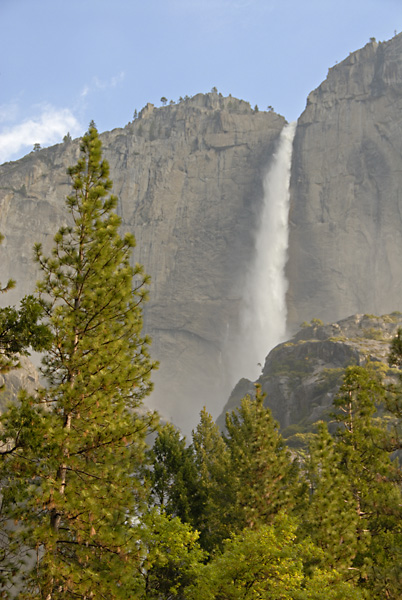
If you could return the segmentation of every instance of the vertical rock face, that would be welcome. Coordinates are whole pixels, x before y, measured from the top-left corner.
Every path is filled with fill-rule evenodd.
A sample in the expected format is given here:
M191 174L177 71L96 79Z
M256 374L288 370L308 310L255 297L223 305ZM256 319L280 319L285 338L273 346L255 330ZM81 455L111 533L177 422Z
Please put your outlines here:
M230 342L238 337L239 316L247 272L254 250L254 235L263 197L262 180L286 121L275 113L254 112L246 102L212 93L157 109L148 104L133 123L102 135L105 157L109 161L124 231L132 231L138 243L133 260L142 263L152 278L150 300L145 311L145 330L153 337L152 356L161 361L150 403L188 432L203 404L216 416L230 392L233 381L229 381L226 360L230 351ZM371 42L328 71L327 80L309 96L306 109L299 119L294 140L290 193L290 233L287 272L289 286L287 298L289 329L295 331L300 322L318 318L331 323L354 313L385 314L402 308L402 93L402 33L386 43ZM0 282L12 276L19 283L16 291L1 299L7 304L32 291L39 274L32 262L32 245L40 241L49 252L56 229L67 221L64 201L71 188L66 169L76 163L79 153L79 140L35 152L18 161L0 166L0 230L6 237L0 249Z
M285 121L274 113L253 112L247 103L215 94L200 95L179 104L156 109L148 105L134 122L125 127L102 135L104 155L110 163L113 191L119 198L119 210L125 231L132 231L138 241L133 260L143 264L151 276L150 299L145 312L145 330L153 337L152 356L160 361L160 368L155 378L156 386L150 402L168 418L174 416L175 423L183 427L194 426L199 411L204 404L216 415L230 391L222 351L228 339L236 332L243 279L253 248L253 231L262 197L262 177ZM33 242L42 242L46 250L50 250L55 232L67 219L64 202L70 190L66 169L77 161L80 144L76 141L35 152L14 163L7 163L0 167L0 231L6 236L1 248L0 282L11 276L18 280L17 295L32 292L38 273L31 260ZM8 295L3 301L10 303L18 298Z
M335 320L357 312L380 314L401 308L402 301L402 37L401 33L388 42L377 44L374 40L329 71L326 81L309 96L306 109L299 119L294 145L291 188L289 259L287 272L289 281L288 313L291 330L304 320L318 317L326 321Z

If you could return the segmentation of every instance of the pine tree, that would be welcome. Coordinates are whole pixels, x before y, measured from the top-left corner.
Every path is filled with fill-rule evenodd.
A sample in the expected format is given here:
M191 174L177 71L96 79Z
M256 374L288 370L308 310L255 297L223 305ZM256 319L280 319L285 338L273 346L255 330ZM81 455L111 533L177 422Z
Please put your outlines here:
M359 570L363 585L376 592L374 597L399 598L401 578L401 568L394 569L401 562L395 562L395 556L401 556L402 538L402 497L398 479L398 466L391 458L388 448L388 433L386 425L378 416L377 407L383 403L385 390L376 373L371 368L349 367L345 373L344 382L334 403L338 410L335 416L340 428L336 432L335 446L338 463L348 481L349 488L352 494L356 513L359 518L356 533L357 539L364 542L364 547L354 560L354 567Z
M199 533L199 544L205 550L210 552L221 546L223 540L230 536L232 524L232 509L235 498L235 492L232 480L229 450L218 428L205 408L201 412L200 422L193 434L193 443L187 446L186 439L175 426L169 423L160 428L151 452L150 469L147 475L151 485L151 495L156 505L169 516L180 518L182 522L189 524Z
M348 367L345 372L344 381L334 402L337 410L334 415L339 427L336 433L336 448L342 469L347 476L353 492L356 512L362 520L362 528L367 529L366 525L370 520L370 530L375 527L374 520L379 519L378 525L380 529L385 523L380 524L385 518L380 506L380 499L377 494L383 495L385 488L384 484L391 476L393 466L387 448L387 432L385 424L377 417L377 405L382 403L384 396L384 389L375 372L363 367Z
M348 478L339 465L339 458L333 437L329 434L327 424L322 422L318 424L319 431L310 442L309 456L306 462L305 475L309 485L309 497L307 509L303 511L300 517L299 533L303 538L307 535L324 551L323 560L324 565L353 575L353 571L349 570L357 553L365 549L364 541L358 537L359 523L359 516L356 511L354 498L350 488Z
M194 524L194 514L197 510L199 495L198 478L192 448L186 445L186 439L174 425L168 423L161 427L155 440L151 453L151 469L148 474L151 485L151 494L154 499L155 504L172 517L179 517L184 523Z
M193 433L193 445L196 467L199 478L198 485L201 500L194 524L196 528L200 533L200 545L209 552L222 546L222 541L230 536L231 531L230 518L231 507L235 500L234 490L231 484L232 476L230 465L230 453L220 432L212 417L204 407L200 414L200 421Z
M264 397L258 386L254 401L248 395L242 400L240 408L226 415L226 423L227 433L226 440L230 453L230 470L233 475L233 487L235 495L235 500L231 515L233 531L238 531L245 527L252 527L260 523L268 523L278 511L291 505L293 493L292 486L292 465L289 452L284 443L270 410L264 407L263 402Z
M43 371L48 383L36 398L22 397L20 408L14 408L3 416L3 440L12 439L20 432L20 446L5 458L4 499L10 515L19 524L11 539L11 546L23 542L35 560L32 568L24 567L23 586L18 597L22 599L39 598L50 600L73 598L109 599L132 598L133 575L139 559L139 539L136 529L143 508L144 490L138 472L144 460L145 437L154 419L142 407L143 397L151 391L150 374L155 364L149 359L147 338L142 335L141 306L146 297L145 285L148 280L140 266L130 267L130 255L135 242L132 235L118 236L120 220L115 212L117 198L109 193L112 185L107 162L102 159L101 145L96 128L91 125L81 144L81 156L76 166L69 169L74 192L66 199L72 225L61 228L55 236L55 245L50 257L45 257L40 246L36 246L36 256L44 275L37 288L53 334L52 345L45 358Z

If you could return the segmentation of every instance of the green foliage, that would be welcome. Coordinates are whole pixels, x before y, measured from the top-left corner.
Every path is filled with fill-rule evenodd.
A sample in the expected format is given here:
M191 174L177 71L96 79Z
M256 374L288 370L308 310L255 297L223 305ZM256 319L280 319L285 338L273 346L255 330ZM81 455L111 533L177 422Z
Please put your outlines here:
M362 546L362 540L358 538L357 534L359 519L356 509L353 495L349 487L347 475L340 469L336 446L334 440L328 431L327 424L320 422L318 434L311 439L305 473L309 491L306 510L304 511L300 526L299 535L303 538L307 535L323 550L322 564L327 567L335 568L340 571L348 572L358 551Z
M384 332L380 329L372 327L371 328L367 328L363 330L363 336L366 338L375 340L379 341L383 341L385 339L384 336Z
M391 366L395 366L400 369L402 366L402 328L398 328L397 334L391 343L390 351L388 361Z
M389 386L386 401L387 408L394 417L394 421L390 438L390 450L398 450L402 449L402 375L400 370L402 366L402 329L399 327L396 337L392 340L389 357L389 364L397 367L397 373L399 377L399 383Z
M354 561L354 566L359 572L365 587L382 591L380 597L398 598L389 594L390 571L394 568L393 561L385 550L385 545L399 547L402 541L401 533L402 501L401 490L394 484L398 479L398 465L392 461L388 449L388 432L385 423L377 415L376 405L383 401L385 390L379 379L378 371L361 367L349 367L346 371L344 382L334 403L337 408L336 419L340 426L336 434L336 450L340 468L347 479L347 484L352 494L356 512L359 518L356 534L356 538L363 542L364 547L358 553Z
M41 323L40 320L43 314L43 309L40 303L32 295L23 297L20 303L20 309L18 310L14 307L0 308L0 371L5 371L18 366L18 360L16 363L15 354L25 355L29 355L28 349L30 348L36 351L41 351L49 347L51 340L51 333L47 326Z
M301 323L300 327L302 328L315 327L319 326L323 326L324 324L322 320L318 318L312 318L310 322L311 323L309 323L305 321Z
M311 325L314 326L323 326L324 324L322 320L318 318L315 318L311 319Z
M182 521L193 524L194 517L199 499L199 489L197 483L198 478L191 447L186 447L186 440L172 424L169 423L160 428L151 452L151 462L152 468L148 474L151 486L151 494L156 504L162 508L169 515L179 517Z
M141 557L135 575L138 585L135 598L144 598L148 600L164 598L183 598L183 589L193 582L200 564L206 556L197 543L198 533L188 525L182 523L178 517L171 518L156 510L151 510L143 519L140 533L141 541Z
M269 522L278 511L290 505L293 492L291 482L292 465L290 455L278 430L278 425L274 420L270 410L263 405L263 396L259 387L256 387L256 396L253 401L248 395L242 400L240 408L226 416L226 427L227 431L226 440L230 453L230 469L233 476L233 491L235 499L231 509L232 531L238 531L247 526L252 527L261 522Z
M319 565L324 569L335 568L344 580L354 581L364 592L365 597L398 599L400 595L401 570L394 558L399 556L402 545L400 471L397 463L391 460L389 433L386 420L381 416L377 408L384 402L385 390L381 380L384 370L382 365L369 364L367 368L354 366L346 369L343 383L334 402L337 427L333 436L329 434L327 425L320 423L318 434L311 439L303 473L308 485L308 493L302 502L298 502L295 511L300 517L297 539L304 540L308 535L323 552Z
M19 310L14 307L9 307L0 308L0 372L5 372L11 369L19 366L17 354L28 356L30 348L36 351L40 351L46 349L49 345L51 338L50 330L45 325L40 322L43 315L43 309L39 302L31 295L25 297L21 300ZM4 293L15 287L15 281L10 279L4 287L0 287L0 292ZM0 245L5 237L0 233Z
M52 334L51 344L45 357L43 371L49 384L34 398L22 397L20 407L11 409L2 417L3 440L14 446L11 452L3 455L3 507L19 527L10 532L11 548L24 547L38 558L33 569L26 567L17 576L24 581L20 600L35 598L132 598L134 584L132 573L138 566L138 517L144 509L146 497L139 471L144 461L145 437L155 418L143 411L142 400L151 389L150 374L155 364L149 359L147 338L142 336L141 304L147 295L143 285L148 281L140 266L130 267L130 255L135 242L131 234L121 238L117 232L121 221L115 212L117 198L109 193L112 185L107 164L102 158L101 145L96 129L91 125L81 144L81 156L76 166L69 169L73 191L66 201L73 225L61 228L55 236L55 244L51 257L44 256L40 246L36 246L36 256L44 275L38 286L42 307L48 319Z
M390 314L386 315L384 315L380 318L386 323L394 323L399 321L401 317L401 313L399 311L395 311Z
M362 596L350 585L341 582L338 574L332 570L319 570L313 566L321 552L307 540L297 544L294 521L280 513L272 525L264 525L254 530L246 529L225 542L224 551L202 568L196 582L185 591L187 600L249 600L263 599L268 600L335 600L358 599Z
M201 411L199 424L193 434L193 449L195 463L198 475L197 485L201 502L193 524L200 533L200 545L208 551L220 548L223 540L229 537L232 527L230 516L230 507L235 500L232 482L233 476L229 450L218 428L205 408Z

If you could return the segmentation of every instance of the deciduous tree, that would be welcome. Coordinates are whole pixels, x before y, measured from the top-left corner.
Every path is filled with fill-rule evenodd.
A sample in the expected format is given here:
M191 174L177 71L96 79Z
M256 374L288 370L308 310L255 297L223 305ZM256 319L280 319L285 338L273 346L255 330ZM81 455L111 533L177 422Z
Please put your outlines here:
M187 600L280 600L361 600L363 595L353 586L341 581L338 573L332 569L318 569L313 563L319 559L320 551L308 540L299 543L296 541L295 522L280 513L270 525L264 525L255 529L246 529L225 541L223 552L218 554L206 565L200 568L198 578L186 591Z

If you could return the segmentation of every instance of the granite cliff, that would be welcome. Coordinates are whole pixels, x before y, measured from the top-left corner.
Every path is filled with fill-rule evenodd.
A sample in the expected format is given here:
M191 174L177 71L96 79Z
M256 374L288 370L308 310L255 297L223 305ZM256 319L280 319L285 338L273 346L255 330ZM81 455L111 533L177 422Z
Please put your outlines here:
M402 246L402 34L387 42L379 44L374 40L329 70L327 78L307 99L307 107L299 119L295 139L292 165L289 252L287 272L289 281L288 304L289 323L292 330L303 321L316 317L325 321L334 320L359 312L381 314L402 308L402 288L401 266Z
M238 334L246 274L254 253L254 235L262 204L264 175L275 151L286 119L272 112L254 111L243 101L213 93L197 95L177 104L156 108L148 104L133 122L122 128L101 134L105 156L109 161L124 231L131 230L138 241L133 260L142 263L152 278L150 300L145 311L145 329L153 339L152 356L161 361L150 403L187 430L196 423L198 412L204 403L216 417L235 382L229 376L230 353ZM308 96L306 109L299 118L294 139L290 186L289 245L286 275L289 283L287 299L289 333L295 332L300 322L318 318L331 323L355 313L383 314L402 309L402 279L399 274L402 255L402 34L383 44L373 40L330 70L326 80ZM38 274L31 260L33 243L39 241L49 250L57 227L65 222L64 200L70 189L66 168L76 162L79 150L79 139L29 154L21 160L0 166L0 231L6 236L1 248L0 281L12 277L18 281L16 293L3 299L7 304L32 291ZM299 415L296 398L291 392L287 411ZM237 377L245 376L239 367Z
M285 120L273 112L254 112L246 102L213 94L198 95L177 105L158 108L148 104L135 120L124 128L101 134L104 155L110 164L114 192L118 197L123 231L131 230L138 241L133 260L143 264L151 277L150 300L145 309L145 329L153 338L152 357L161 361L150 403L181 426L192 425L203 403L216 415L230 392L223 352L229 336L236 333L243 279L253 248L253 231L262 197L262 176L274 150ZM76 140L32 153L20 160L0 166L0 230L5 236L1 251L0 281L12 276L18 283L15 295L10 292L4 300L10 304L20 295L31 292L38 275L32 260L33 242L42 242L45 249L50 249L55 231L66 219L64 201L71 188L65 169L77 161L80 142Z

